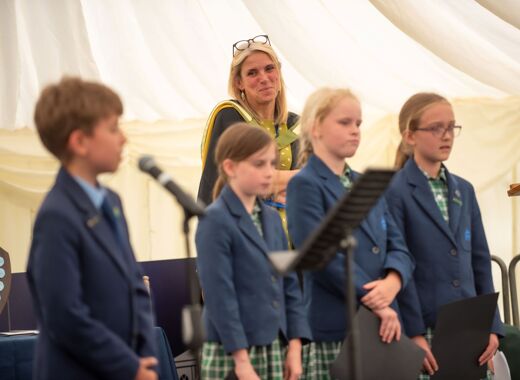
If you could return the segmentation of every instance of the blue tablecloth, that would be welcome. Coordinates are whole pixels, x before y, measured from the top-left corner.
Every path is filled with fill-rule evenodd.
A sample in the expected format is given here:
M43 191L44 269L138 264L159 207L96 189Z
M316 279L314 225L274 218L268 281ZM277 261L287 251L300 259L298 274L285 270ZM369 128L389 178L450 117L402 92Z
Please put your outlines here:
M28 336L0 336L0 380L32 380L32 372L34 349L37 337L36 335ZM178 377L172 353L163 329L159 327L155 327L154 331L155 333L159 350L159 380L178 380Z

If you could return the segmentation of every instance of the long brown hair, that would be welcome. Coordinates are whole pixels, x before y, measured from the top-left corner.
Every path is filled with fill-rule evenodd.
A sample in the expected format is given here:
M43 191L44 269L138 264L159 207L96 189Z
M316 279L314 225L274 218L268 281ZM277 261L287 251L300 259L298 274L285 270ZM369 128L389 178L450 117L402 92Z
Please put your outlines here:
M251 43L246 49L238 52L234 55L231 65L228 83L228 90L229 94L254 117L258 122L262 121L260 116L257 113L250 105L246 98L238 87L238 81L241 75L241 69L244 62L253 52L262 52L268 55L273 62L278 72L280 85L277 96L275 100L275 124L287 123L288 111L285 90L285 86L281 70L281 64L276 54L270 45L257 43Z
M215 152L215 161L218 168L218 177L213 189L213 199L217 198L228 179L226 174L222 167L224 160L229 159L235 162L243 161L257 152L275 143L272 137L265 131L258 127L252 126L244 122L240 122L232 125L224 131L218 140Z
M420 119L426 110L433 105L440 103L448 103L447 99L435 93L431 93L422 92L413 95L405 102L400 111L398 121L400 133L402 137L399 146L396 151L395 166L398 169L402 168L408 159L413 153L413 149L405 141L405 134L416 130L419 126Z

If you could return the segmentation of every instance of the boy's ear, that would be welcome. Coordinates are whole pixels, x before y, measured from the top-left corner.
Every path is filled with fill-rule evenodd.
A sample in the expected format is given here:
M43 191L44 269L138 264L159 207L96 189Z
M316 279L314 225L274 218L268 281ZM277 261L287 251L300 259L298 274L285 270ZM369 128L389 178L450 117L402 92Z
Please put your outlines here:
M235 162L230 159L225 159L222 163L222 168L224 172L228 178L234 178L235 176L235 166L236 168Z
M68 151L72 153L73 156L83 156L86 152L85 137L85 133L79 129L74 129L69 136L67 143L67 147Z

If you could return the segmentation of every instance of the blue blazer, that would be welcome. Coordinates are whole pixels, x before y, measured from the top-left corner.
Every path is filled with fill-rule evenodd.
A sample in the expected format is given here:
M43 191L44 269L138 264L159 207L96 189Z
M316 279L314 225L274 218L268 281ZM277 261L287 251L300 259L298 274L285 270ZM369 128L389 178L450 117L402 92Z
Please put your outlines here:
M402 232L410 251L416 261L416 268L410 285L399 295L398 299L407 335L414 336L423 333L426 327L435 327L437 310L441 305L465 298L494 292L492 279L490 254L484 231L480 211L473 187L469 182L446 171L448 183L448 196L449 224L445 221L435 201L427 179L413 159L409 159L402 170L396 174L386 195L389 207L399 228ZM497 308L492 331L501 335L501 323Z
M265 205L261 205L262 224L264 237L262 238L240 200L227 185L220 195L206 210L206 215L200 219L196 234L197 260L198 272L204 294L205 307L204 319L208 341L221 343L227 353L257 345L262 346L271 344L281 333L287 339L299 338L310 339L310 332L306 319L301 292L296 275L292 274L285 277L278 276L270 264L267 255L272 251L287 250L287 243L278 213Z
M153 322L150 299L143 282L141 270L135 260L129 242L123 250L118 244L109 224L101 215L83 190L65 169L61 168L54 185L43 202L36 218L27 270L27 275L40 330L36 345L34 378L43 380L68 379L83 380L106 379L132 380L137 372L140 357L156 356ZM120 199L114 192L108 191L108 199L113 206L122 210ZM120 213L127 239L128 233L123 213Z
M393 269L400 273L404 287L411 276L414 266L413 261L407 250L400 232L388 212L384 199L380 199L359 228L354 231L354 235L357 240L357 246L354 256L354 281L358 302L366 293L362 286L371 281L384 277L387 270ZM287 196L287 212L289 233L297 249L301 247L305 240L321 222L329 209L333 207L346 191L336 175L317 157L317 156L312 155L303 169L289 181ZM304 285L305 299L309 314L309 320L314 340L318 342L323 341L342 341L347 333L346 328L344 254L339 252L324 270L306 273ZM359 177L359 173L353 173L353 180Z

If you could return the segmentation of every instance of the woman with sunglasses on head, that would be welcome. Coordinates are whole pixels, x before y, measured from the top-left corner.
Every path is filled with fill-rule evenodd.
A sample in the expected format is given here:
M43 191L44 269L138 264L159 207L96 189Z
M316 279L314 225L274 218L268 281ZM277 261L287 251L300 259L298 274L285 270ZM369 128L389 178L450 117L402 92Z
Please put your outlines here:
M287 111L285 87L281 71L281 65L271 45L267 35L259 35L247 40L238 41L233 46L233 55L228 84L228 90L232 99L219 103L210 114L202 140L202 157L203 171L199 186L198 199L207 204L212 202L211 192L218 176L217 169L213 158L216 145L222 132L235 122L243 122L265 129L276 141L280 157L271 194L277 194L267 203L279 209L285 227L285 191L288 181L295 173L296 158L298 153L298 137L293 131L297 125L298 115Z
M469 182L449 172L443 162L449 158L456 137L462 128L457 125L451 104L443 97L434 93L418 93L408 99L399 112L399 127L402 138L396 157L396 166L401 169L395 176L386 195L390 211L405 239L410 252L414 257L416 265L412 281L397 297L406 333L427 353L424 362L424 373L419 379L427 379L439 368L431 351L430 346L436 321L436 312L440 306L457 300L494 292L491 270L491 259L479 208L473 187ZM482 366L490 362L498 347L498 336L503 331L497 309L487 345L479 348L480 354L475 359Z

